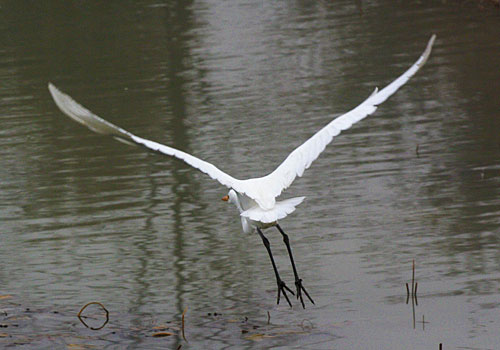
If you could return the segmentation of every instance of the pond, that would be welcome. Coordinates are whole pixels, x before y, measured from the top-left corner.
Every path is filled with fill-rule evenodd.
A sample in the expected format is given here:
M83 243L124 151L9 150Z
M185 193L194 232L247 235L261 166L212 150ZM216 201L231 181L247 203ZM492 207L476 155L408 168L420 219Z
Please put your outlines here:
M131 2L48 2L0 1L0 78L0 347L86 349L223 349L439 349L495 349L500 341L500 104L500 10L484 1L293 1L289 2L144 0ZM272 171L295 148L336 116L358 105L377 87L384 87L416 61L433 32L438 35L429 61L411 80L372 115L338 136L305 173L284 193L284 197L307 196L295 212L280 223L290 238L298 270L315 303L302 308L296 299L276 305L276 282L267 252L257 234L243 234L235 207L219 200L228 189L181 162L126 145L90 131L67 118L56 107L46 87L49 80L97 114L138 135L186 151L212 163L237 178L260 177ZM76 316L88 302L100 302L109 312L109 322L99 330L88 329ZM266 229L281 276L293 287L293 275L285 247L277 229ZM107 315L97 304L82 311L89 326L98 329ZM413 261L418 298L407 298L407 282L411 290Z

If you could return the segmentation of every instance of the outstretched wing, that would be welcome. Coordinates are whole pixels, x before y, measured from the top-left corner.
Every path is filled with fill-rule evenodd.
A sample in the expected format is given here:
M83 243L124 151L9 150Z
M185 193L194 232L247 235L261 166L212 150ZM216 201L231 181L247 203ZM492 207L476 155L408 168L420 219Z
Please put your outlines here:
M357 107L343 115L338 117L328 124L291 153L280 166L267 176L243 180L238 180L223 172L213 165L180 150L139 137L99 117L79 104L70 97L56 88L53 84L49 83L48 87L57 105L66 115L97 133L109 135L120 141L130 144L136 144L156 152L178 158L195 168L207 174L224 185L246 195L256 201L263 210L271 210L275 204L275 199L284 190L289 187L296 177L300 177L325 148L340 132L349 128L354 124L374 112L380 104L393 94L413 76L425 63L429 56L436 36L434 34L429 41L426 49L417 62L393 82L380 91L376 89L372 95Z
M420 57L410 68L394 81L380 91L376 89L366 100L354 109L335 119L315 134L291 153L289 155L282 164L277 167L273 172L262 178L246 180L254 182L251 191L259 191L259 193L246 193L251 197L260 196L261 201L260 205L267 209L274 207L274 198L280 195L282 191L289 187L297 176L302 176L304 172L332 140L336 136L342 131L348 129L355 123L374 113L378 105L382 103L393 94L413 76L426 62L431 52L436 36L432 35L423 54Z
M130 144L143 146L150 150L180 159L195 168L207 174L212 178L218 181L229 188L233 188L237 191L243 187L242 181L234 178L219 169L212 164L202 160L187 153L165 145L139 137L99 117L79 104L69 96L61 91L50 82L48 88L55 102L62 112L79 123L84 125L94 132L111 136L120 141Z

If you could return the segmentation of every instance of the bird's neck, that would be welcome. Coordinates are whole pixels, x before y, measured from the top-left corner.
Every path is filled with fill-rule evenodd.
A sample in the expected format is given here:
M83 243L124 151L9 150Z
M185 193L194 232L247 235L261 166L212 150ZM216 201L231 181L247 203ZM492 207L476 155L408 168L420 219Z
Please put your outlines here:
M241 215L241 213L245 210L242 207L241 203L239 199L240 198L236 198L235 204Z

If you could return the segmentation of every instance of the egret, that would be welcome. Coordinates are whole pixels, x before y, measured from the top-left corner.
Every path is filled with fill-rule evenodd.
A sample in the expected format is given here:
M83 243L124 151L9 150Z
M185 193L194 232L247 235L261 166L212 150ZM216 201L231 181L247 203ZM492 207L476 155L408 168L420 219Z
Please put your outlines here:
M355 108L333 120L290 153L286 159L272 172L266 176L242 180L237 179L222 171L212 164L180 150L135 135L101 118L79 104L70 96L62 92L49 81L48 88L56 104L63 113L97 133L111 136L118 140L129 144L142 146L151 151L177 158L206 174L228 188L230 192L221 199L235 205L239 211L243 232L250 233L256 231L262 240L270 258L275 275L278 289L277 294L277 305L282 294L290 306L292 305L287 294L295 295L305 308L303 293L314 304L313 300L302 284L296 268L288 236L279 225L279 221L292 213L305 197L299 197L277 201L277 197L292 184L296 177L301 177L304 172L332 140L336 136L356 123L376 111L377 107L392 95L414 75L426 62L430 54L436 36L432 35L424 52L413 65L394 81L381 90L377 89L363 102ZM281 278L274 260L269 241L261 230L275 226L282 236L287 249L294 275L296 289L295 293L289 288Z

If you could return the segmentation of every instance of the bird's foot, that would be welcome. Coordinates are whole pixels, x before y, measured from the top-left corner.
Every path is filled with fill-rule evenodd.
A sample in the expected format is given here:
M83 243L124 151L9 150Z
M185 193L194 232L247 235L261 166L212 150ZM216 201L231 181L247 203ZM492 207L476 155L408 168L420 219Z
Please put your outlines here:
M304 304L302 292L304 292L304 293L311 302L313 304L315 304L313 300L310 296L309 294L303 286L302 283L302 279L297 279L295 282L297 294L296 294L298 301L299 299L302 305L304 309L305 308L305 304Z
M290 307L292 307L292 305L286 293L287 291L293 295L295 295L293 291L281 280L279 280L277 281L278 287L278 292L277 301L277 305L278 303L279 305L281 293L284 296Z

